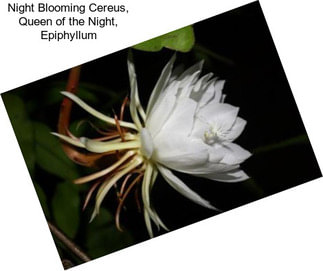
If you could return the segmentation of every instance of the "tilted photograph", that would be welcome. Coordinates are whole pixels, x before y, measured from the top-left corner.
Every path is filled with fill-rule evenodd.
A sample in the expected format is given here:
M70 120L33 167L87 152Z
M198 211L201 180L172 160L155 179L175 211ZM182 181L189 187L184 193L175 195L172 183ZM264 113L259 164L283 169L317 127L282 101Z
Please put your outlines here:
M173 231L315 179L320 177L321 173L282 65L259 3L255 2L202 21L191 24L100 58L7 92L1 95L32 181L27 179L36 191L63 265L66 269Z

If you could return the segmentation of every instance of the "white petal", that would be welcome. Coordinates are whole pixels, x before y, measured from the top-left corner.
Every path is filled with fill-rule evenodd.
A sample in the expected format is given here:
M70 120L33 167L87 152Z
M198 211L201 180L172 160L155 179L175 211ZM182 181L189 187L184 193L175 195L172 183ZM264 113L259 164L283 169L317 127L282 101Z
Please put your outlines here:
M215 83L214 87L215 89L215 97L214 99L219 102L223 103L223 102L225 95L222 95L222 91L225 83L225 80L217 80Z
M169 167L175 170L185 173L198 176L198 175L218 173L221 173L233 170L239 168L239 165L234 164L232 165L224 164L220 162L222 156L223 159L223 153L216 158L219 160L211 161L209 159L200 164L187 163L186 165L180 167L179 168L178 163L174 162L173 163L169 163L170 165ZM209 157L211 156L209 153Z
M244 129L247 122L243 119L239 117L237 117L237 118L231 129L228 132L227 137L226 135L226 140L230 141L234 141L237 137L239 137L242 132Z
M163 126L165 122L169 119L169 117L172 113L175 107L175 103L177 98L176 95L179 84L179 82L178 81L174 81L169 85L163 93L161 93L153 108L151 110L149 115L147 115L146 127L148 128L153 138L157 134Z
M251 153L238 145L234 143L226 143L224 146L224 147L227 151L225 154L224 158L221 161L221 163L232 165L240 164L251 156Z
M230 129L233 125L236 120L239 109L238 107L233 106L229 104L221 103L216 102L218 101L212 101L206 106L205 106L198 111L197 116L197 117L202 118L206 121L206 122L211 123L214 125L216 130L224 132Z
M147 159L151 159L150 158L153 152L154 148L154 146L152 138L149 131L145 128L142 128L140 132L140 137L142 146L141 149L143 153L143 154Z
M204 93L206 89L205 87L207 82L213 75L213 73L208 73L199 79L194 86L193 90L190 96L190 98L194 99L197 102L199 102Z
M221 159L222 161L227 152L227 149L221 144L215 144L213 145L208 147L209 157L209 162L214 163L220 163Z
M176 54L174 54L170 60L166 65L163 70L153 90L149 100L146 112L147 115L149 115L156 102L159 97L160 93L164 90L170 78L172 69L173 67L173 62L174 64L176 58Z
M176 81L180 82L179 89L177 95L179 97L190 97L191 92L193 91L194 85L196 82L198 78L201 71L202 70L198 70L196 71L192 75L188 75L184 78L181 80L179 79Z
M184 81L188 78L190 77L197 72L200 72L202 69L204 63L203 59L202 61L200 61L189 68L180 75L177 80L180 81Z
M193 122L193 117L196 106L196 102L188 98L181 98L178 102L176 107L172 114L158 134L153 138L155 150L153 154L153 159L161 163L170 167L182 168L189 166L192 164L196 165L203 164L208 158L207 146L199 139L190 138L189 135Z
M205 174L209 175L210 174L225 173L239 168L239 164L250 156L250 153L242 148L236 144L229 143L224 145L222 144L216 144L212 146L207 145L208 159L201 164L193 163L188 162L186 166L179 166L175 159L170 163L166 165L175 170L185 173L193 175L200 176ZM196 154L191 154L192 157Z
M202 140L204 140L204 135L206 130L207 131L209 129L210 125L207 120L204 119L206 118L200 118L199 116L195 116L194 119L192 130L190 134L191 137L194 138Z
M202 86L201 96L198 102L200 108L204 106L209 102L215 98L215 84L216 80L215 78L205 83L204 86Z
M176 135L173 136L169 133L170 140L164 141L155 141L155 151L152 159L170 168L174 169L178 171L183 171L189 168L198 168L204 165L208 160L209 155L205 146L201 141L193 140L186 138L181 138Z
M189 199L198 204L204 207L212 209L217 210L217 209L191 189L185 184L176 176L168 169L158 164L158 168L160 172L164 178L168 183L171 186L178 192Z
M208 175L216 174L220 173L218 174L226 173L232 170L239 168L239 165L230 165L218 163L209 163L209 162L199 167L188 167L187 169L181 170L177 170L180 172L196 176Z
M176 103L176 105L169 118L165 123L160 133L163 133L169 131L175 131L181 134L185 135L189 135L193 127L194 115L197 105L197 103L193 100L189 98L179 98ZM170 139L165 137L164 140L168 139Z
M215 79L210 81L206 84L204 93L199 102L199 107L201 108L208 105L211 101L221 103L222 91L225 81L223 80L219 80Z
M239 169L235 169L224 173L213 173L196 175L205 178L222 182L232 183L237 182L243 181L249 178L249 177L243 170Z

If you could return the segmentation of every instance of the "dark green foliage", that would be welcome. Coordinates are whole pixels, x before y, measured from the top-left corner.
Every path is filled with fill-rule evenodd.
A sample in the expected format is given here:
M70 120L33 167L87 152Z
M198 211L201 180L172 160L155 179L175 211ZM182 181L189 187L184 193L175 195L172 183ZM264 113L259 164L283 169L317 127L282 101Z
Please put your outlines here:
M176 51L183 52L187 52L191 50L194 45L195 40L194 35L194 31L192 26L188 26L183 28L182 28L160 36L144 42L133 46L133 48L140 50L153 52L160 51L164 47Z

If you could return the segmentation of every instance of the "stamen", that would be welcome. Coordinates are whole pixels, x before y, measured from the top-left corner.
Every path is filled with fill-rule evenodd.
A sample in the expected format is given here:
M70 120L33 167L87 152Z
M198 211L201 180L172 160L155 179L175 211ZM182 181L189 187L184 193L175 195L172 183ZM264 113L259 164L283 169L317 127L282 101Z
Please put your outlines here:
M92 140L99 141L104 141L112 139L119 137L119 135L120 134L116 133L115 134L103 137L97 138L92 139Z
M139 196L139 189L137 185L134 195L135 195L135 199L137 206L138 212L141 213L142 209L141 211L141 206Z
M67 136L68 136L75 140L78 140L78 138L71 133L69 129L66 129L66 132Z
M127 106L128 100L129 100L127 96L125 97L120 110L120 120L122 121L124 117L124 112L126 104Z
M122 197L127 183L130 178L132 175L133 174L128 174L125 178L123 182L120 190L120 195L119 193L120 197Z
M79 121L76 127L77 131L79 129L82 124L87 123L97 132L100 134L105 135L109 135L112 133L110 132L115 133L114 129L113 131L105 131L99 128L90 121L86 120L83 120Z
M140 181L143 175L143 173L142 173L138 175L129 186L125 192L118 206L116 211L115 220L116 226L119 231L122 231L122 229L120 225L120 216L121 210L124 204L125 200L133 187L134 187L134 185Z
M121 141L125 142L123 141L125 141L123 132L121 127L120 126L120 125L117 115L114 115L115 122L116 124L117 130L121 138Z
M210 126L204 133L204 142L209 145L211 145L215 143L219 138L217 132L213 126Z
M98 182L94 183L88 192L85 199L82 209L83 212L87 206L90 199L94 191L98 186L101 182L102 181L96 181Z
M100 187L96 197L96 202L94 210L91 217L90 222L94 219L95 216L99 213L99 209L104 198L109 191L117 181L125 175L130 172L138 166L143 162L143 158L137 155L130 160L125 168L117 173L110 179L110 178L105 181Z

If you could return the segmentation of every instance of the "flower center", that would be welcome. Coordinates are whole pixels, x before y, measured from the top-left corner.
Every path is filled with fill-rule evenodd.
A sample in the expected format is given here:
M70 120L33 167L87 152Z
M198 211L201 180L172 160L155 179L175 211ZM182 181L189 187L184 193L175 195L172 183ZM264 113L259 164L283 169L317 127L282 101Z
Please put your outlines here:
M209 145L211 145L215 143L219 138L217 133L214 127L213 126L209 126L208 131L207 129L204 133L204 142Z
M150 158L152 155L154 148L153 144L153 140L150 133L147 129L148 128L142 128L140 132L141 147L141 151L144 157L148 159L150 159Z

